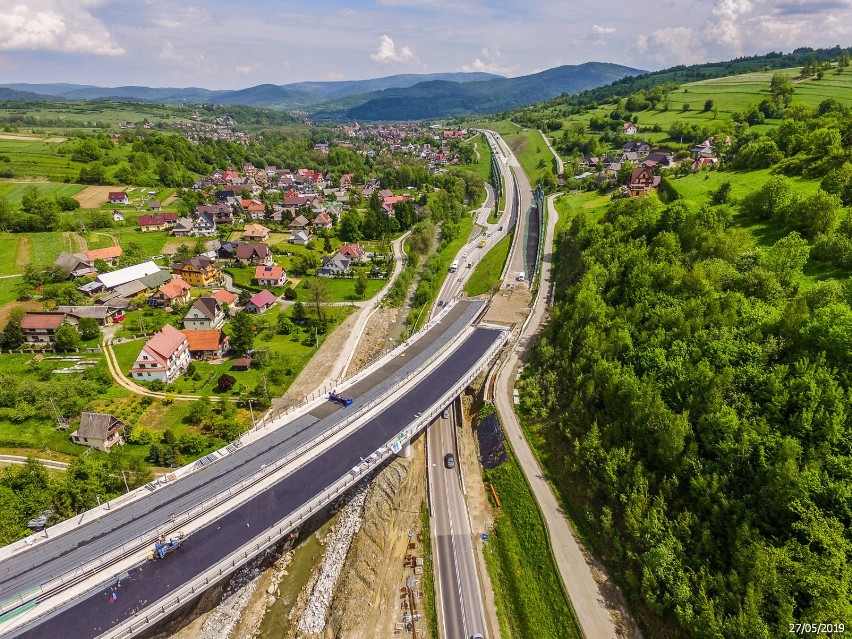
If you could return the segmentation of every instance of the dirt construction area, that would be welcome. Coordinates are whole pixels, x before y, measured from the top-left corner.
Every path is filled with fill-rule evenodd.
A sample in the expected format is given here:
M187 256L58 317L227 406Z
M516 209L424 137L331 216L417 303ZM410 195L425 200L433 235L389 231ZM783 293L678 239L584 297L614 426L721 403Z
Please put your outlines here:
M529 313L529 308L532 298L530 291L525 285L508 284L503 286L495 296L484 318L485 322L507 326L512 326L522 323Z
M108 201L108 194L113 191L122 191L125 187L119 186L89 186L73 196L80 204L82 208L98 208Z

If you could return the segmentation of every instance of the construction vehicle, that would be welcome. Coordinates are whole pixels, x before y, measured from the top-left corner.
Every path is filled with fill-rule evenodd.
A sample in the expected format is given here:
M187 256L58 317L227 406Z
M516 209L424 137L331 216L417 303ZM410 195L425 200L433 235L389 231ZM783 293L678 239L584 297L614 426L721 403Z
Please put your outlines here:
M344 397L333 392L330 392L328 398L328 400L339 404L345 407L349 406L353 403L353 399L349 397Z
M153 554L148 558L155 559L153 558L161 559L178 549L181 545L184 539L184 532L179 532L176 538L169 538L167 542L164 534L155 542Z

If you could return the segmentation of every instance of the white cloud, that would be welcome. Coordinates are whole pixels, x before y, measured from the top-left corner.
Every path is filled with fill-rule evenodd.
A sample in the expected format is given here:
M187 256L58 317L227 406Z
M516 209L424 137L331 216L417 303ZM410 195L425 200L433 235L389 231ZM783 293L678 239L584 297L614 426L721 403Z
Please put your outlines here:
M692 28L687 27L677 27L658 29L649 34L641 34L636 41L635 48L648 59L664 65L690 64L702 61L704 57L704 51L695 45Z
M46 50L70 53L112 56L125 54L125 50L116 44L104 24L92 15L89 9L102 3L97 0L79 0L73 3L60 0L27 0L26 4L20 2L4 9L0 16L0 50Z
M420 61L416 54L406 45L397 49L393 39L386 35L381 35L379 46L375 53L369 56L373 61L385 64L395 63L412 64L418 64Z
M617 31L614 27L607 27L594 24L591 30L592 35L601 36L611 35Z
M342 72L334 70L330 70L326 75L326 79L332 81L338 81L342 80L346 77Z
M166 41L162 46L160 51L159 58L163 60L181 61L185 58L176 52L174 47L171 42Z
M735 53L740 53L742 49L742 35L743 17L751 13L753 6L752 0L717 0L711 11L713 18L704 33L705 40L727 47Z
M501 53L496 43L491 49L484 47L480 50L480 56L474 59L471 64L461 66L459 70L465 72L484 72L503 75L511 75L517 71L518 65L513 65L507 66L500 63Z

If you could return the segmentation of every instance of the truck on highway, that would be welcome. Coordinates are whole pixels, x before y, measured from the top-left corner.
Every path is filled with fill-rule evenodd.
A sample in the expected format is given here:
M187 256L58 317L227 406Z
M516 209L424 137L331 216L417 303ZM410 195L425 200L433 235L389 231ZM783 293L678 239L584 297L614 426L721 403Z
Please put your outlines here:
M458 260L454 260L456 261L453 261L450 267L449 272L453 273L457 271L459 264Z
M349 406L353 403L353 399L350 397L344 397L333 392L329 392L328 400L339 404L345 407Z

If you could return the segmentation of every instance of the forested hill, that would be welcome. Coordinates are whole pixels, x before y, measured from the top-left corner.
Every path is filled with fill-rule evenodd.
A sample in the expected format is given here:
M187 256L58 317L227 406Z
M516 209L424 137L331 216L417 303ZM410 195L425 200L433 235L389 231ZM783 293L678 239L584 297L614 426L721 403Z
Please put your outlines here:
M849 404L852 393L852 283L848 280L801 292L778 284L778 273L801 257L801 243L780 241L763 262L743 245L743 236L721 212L691 212L679 202L665 209L654 198L622 200L612 205L601 224L593 224L580 213L555 250L557 298L549 328L537 346L521 390L523 410L531 420L545 420L544 434L575 512L585 513L600 551L636 603L651 636L744 639L783 637L793 622L847 622L852 619L852 467Z
M530 75L511 78L502 78L462 83L446 81L423 82L408 88L391 89L353 96L319 105L313 109L313 116L319 119L355 120L406 120L440 118L463 114L481 114L494 113L567 93L572 93L607 84L621 77L644 73L640 70L610 63L590 62L578 65L566 65Z

